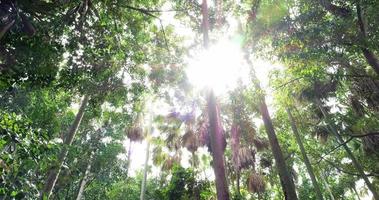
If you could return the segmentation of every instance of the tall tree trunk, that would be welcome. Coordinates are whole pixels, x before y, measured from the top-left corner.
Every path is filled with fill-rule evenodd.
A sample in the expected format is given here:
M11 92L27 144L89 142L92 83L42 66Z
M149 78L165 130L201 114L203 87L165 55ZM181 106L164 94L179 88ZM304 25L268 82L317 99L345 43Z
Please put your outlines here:
M286 200L298 200L297 196L294 182L292 177L286 165L284 157L277 138L267 106L265 101L265 97L263 94L259 102L259 110L263 120L268 137L271 148L279 175L281 186ZM245 51L245 60L250 67L252 72L251 74L253 83L257 91L262 91L261 87L252 63L249 57L249 53Z
M61 168L66 158L68 153L69 147L72 143L79 126L83 117L85 109L89 100L89 96L85 95L81 103L81 105L73 123L70 128L65 139L63 146L58 158L58 162L56 166L49 170L48 177L41 193L41 199L49 199L50 196L58 178L61 170Z
M86 183L87 183L88 179L91 169L94 153L94 151L92 151L86 168L84 175L81 181L79 189L77 195L76 200L81 200L85 187Z
M323 8L334 15L344 18L348 18L351 15L352 11L348 9L334 4L329 0L318 0L318 1ZM364 45L360 44L361 46L360 48L368 64L372 67L375 72L379 75L379 60L377 56L368 48ZM359 1L357 1L356 5L358 22L360 34L364 42L365 40L366 42L367 34L367 28L366 23L364 19L363 12L360 5Z
M208 113L210 128L210 137L212 152L213 163L213 167L215 175L216 186L217 200L229 200L229 196L228 185L226 179L224 163L223 148L222 144L224 143L223 138L220 118L219 117L219 111L217 107L215 97L212 90L208 95L207 101L208 107ZM208 33L209 29L209 20L208 11L207 0L202 0L202 5L201 7L203 19L202 25L203 29L203 44L206 49L209 47L209 37Z
M309 160L302 142L296 125L295 121L289 108L285 109L287 110L288 115L291 125L291 127L295 136L296 140L297 143L301 152L307 170L312 182L313 186L315 190L316 196L318 200L323 200L323 198L321 190L314 174L313 169Z
M202 0L202 4L201 6L203 21L202 19L203 36L203 44L206 49L209 47L209 33L208 35L209 29L209 20L208 11L207 0Z
M367 63L373 68L375 72L379 75L379 61L377 57L371 50L364 46L362 46L361 49L365 58L366 58ZM359 1L358 1L356 6L357 12L358 23L361 35L362 38L365 43L367 39L367 25L366 21L364 17L364 14L361 8Z
M240 171L235 172L237 173L236 178L236 186L237 194L240 198L241 195L240 188Z
M129 144L127 158L128 160L127 161L126 176L129 177L129 172L131 161L131 154L133 141L131 140L129 140Z
M210 128L210 140L212 152L213 163L213 167L215 175L216 186L217 198L219 200L228 200L229 196L228 187L226 179L224 163L223 146L224 140L223 136L219 110L216 104L216 100L214 95L211 90L208 97L208 113Z
M236 188L237 194L240 198L241 195L240 190L240 162L239 158L240 140L240 134L239 126L235 123L233 123L231 129L231 145L232 155L232 159L234 170L236 174Z
M263 97L262 97L259 108L260 112L262 116L268 137L273 154L274 158L276 162L277 169L279 173L281 185L283 190L284 194L286 200L296 200L298 199L296 194L295 185L286 165L285 160L278 141L272 122L271 118L268 111L267 106L265 102L265 98Z
M328 126L337 139L337 140L343 147L347 153L352 162L353 165L356 169L358 173L364 181L366 184L368 188L372 193L375 200L379 200L379 195L375 188L371 183L365 173L362 167L356 159L354 155L350 149L347 145L347 144L339 134L333 123L329 120L329 118L328 114L323 107L320 99L316 99L316 103L317 105L321 111L328 124Z
M146 190L147 174L148 168L148 164L150 152L150 143L151 142L147 141L146 151L144 167L144 172L142 181L141 185L140 200L144 200L144 198Z

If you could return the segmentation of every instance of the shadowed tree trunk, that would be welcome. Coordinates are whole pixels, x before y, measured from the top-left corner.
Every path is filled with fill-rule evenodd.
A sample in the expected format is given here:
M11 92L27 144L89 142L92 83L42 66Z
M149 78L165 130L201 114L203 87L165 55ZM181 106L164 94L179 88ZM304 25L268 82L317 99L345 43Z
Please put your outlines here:
M236 190L237 194L240 198L241 195L240 190L240 162L239 158L240 140L239 127L235 122L232 124L231 131L231 143L232 157L232 161L233 165L236 175Z
M286 165L285 160L278 141L272 122L271 118L269 114L267 106L265 102L265 98L263 96L259 107L259 108L266 130L270 144L276 163L277 169L279 173L280 179L280 181L284 194L286 200L297 200L297 197L294 183Z
M94 153L94 151L92 151L86 168L84 175L81 181L79 189L77 195L76 200L80 200L82 197L85 187L86 183L88 182L88 178L90 173L93 159Z
M331 0L318 0L319 4L326 10L336 16L338 16L342 18L348 18L352 15L352 11L347 8L342 7L336 5L331 2ZM368 64L372 67L375 72L379 75L379 60L375 53L368 48L367 49L367 45L361 44L359 44L362 52ZM359 1L356 2L357 16L360 34L361 39L363 39L363 41L366 41L367 35L367 27Z
M153 131L152 125L153 121L153 115L151 110L150 110L149 119L148 129L146 135L146 142L147 142L145 159L144 168L144 172L142 181L141 185L140 200L144 200L145 196L146 188L147 176L148 168L148 164L150 153L150 147L149 136ZM148 108L150 109L152 108Z
M313 169L309 160L302 142L296 125L295 121L289 108L286 109L291 125L291 127L295 136L296 140L297 143L301 152L307 170L312 182L313 186L315 190L316 196L318 200L323 200L323 198L321 190L314 174Z
M225 173L223 144L224 143L223 139L221 123L219 115L219 111L217 106L215 97L213 91L209 91L207 99L208 113L210 128L210 138L212 153L213 163L213 167L215 175L216 188L217 198L219 200L229 200L229 195L228 186ZM208 12L207 0L203 0L202 3L201 8L203 19L202 25L203 29L203 46L207 49L209 45L209 38L208 33L209 29Z
M366 58L367 63L373 68L375 72L379 75L379 61L377 57L371 50L364 46L362 46L361 49L365 58ZM356 9L357 9L357 13L358 23L361 35L361 36L363 39L363 41L366 41L367 37L367 24L363 14L363 12L359 3L360 2L357 2Z
M144 167L144 172L142 181L141 185L140 200L144 200L144 198L146 190L147 173L148 169L148 163L150 152L150 143L151 142L147 141L146 151Z
M82 99L81 105L73 123L70 128L65 139L63 146L58 158L58 162L56 166L49 170L47 179L43 189L41 193L41 199L49 199L50 196L58 178L61 171L61 168L67 156L69 148L71 145L74 139L76 133L81 122L86 107L89 100L89 96L85 95L83 101Z
M210 138L212 153L213 163L213 167L215 175L217 198L219 200L228 200L229 196L228 187L226 179L224 163L223 146L224 141L222 133L222 129L219 110L217 106L215 96L211 90L208 97L208 113L210 128Z
M262 117L271 148L275 161L276 167L278 171L281 185L286 200L298 200L297 196L294 182L290 173L286 165L284 157L277 138L267 106L265 100L265 95L261 95L259 102L259 111ZM250 60L248 52L246 52L245 59L247 63L251 68L252 72L251 77L252 75L252 81L257 91L262 91L261 86L260 88L259 80L256 76L253 66L253 64Z
M127 162L126 174L127 178L129 176L129 172L131 161L131 154L133 141L131 140L129 140L129 145L128 149L127 158L128 159Z
M375 200L379 200L379 195L375 188L371 183L370 181L364 172L363 168L357 160L345 141L343 139L339 134L333 123L329 119L328 113L325 110L320 99L316 99L316 103L319 108L321 111L327 123L329 128L333 134L334 134L337 139L337 140L342 146L351 160L353 165L356 169L361 178L363 179L368 188L371 192L372 193Z

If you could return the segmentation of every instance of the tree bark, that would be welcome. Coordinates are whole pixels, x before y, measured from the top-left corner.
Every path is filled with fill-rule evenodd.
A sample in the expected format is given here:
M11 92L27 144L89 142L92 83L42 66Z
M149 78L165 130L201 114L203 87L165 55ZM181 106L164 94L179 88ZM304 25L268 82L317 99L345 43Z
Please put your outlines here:
M235 172L237 173L236 178L237 179L236 182L236 187L237 193L239 197L241 196L240 185L240 171Z
M95 151L92 151L90 156L90 160L88 162L84 175L80 184L80 187L77 194L76 200L81 200L85 187L86 183L87 183L89 174L90 174L92 163L94 152Z
M144 167L144 174L141 185L140 200L144 200L146 189L147 174L148 168L148 163L150 152L150 143L151 142L147 141L146 151Z
M349 9L332 4L330 0L318 0L320 5L326 10L334 15L341 17L348 17L350 14L351 13Z
M331 123L329 119L328 114L323 107L320 99L316 99L317 106L319 107L325 119L328 124L328 126L337 139L337 140L343 147L347 153L352 162L353 165L356 169L360 176L364 181L366 184L368 188L372 193L375 200L379 200L379 195L374 186L373 186L364 172L363 168L362 167L356 159L354 155L343 139L339 134L337 130L334 125L334 124Z
M323 198L321 190L317 181L312 167L307 155L299 134L295 121L289 108L286 109L290 121L292 130L294 134L301 153L307 170L312 182L313 186L315 190L316 196L318 200L323 200Z
M202 23L203 33L203 44L206 49L209 47L209 34L208 36L209 28L209 20L208 11L207 0L202 0L202 4L201 6L203 19Z
M224 141L223 140L222 127L221 123L219 110L217 106L215 96L211 90L208 97L208 113L210 129L210 138L212 153L213 163L213 167L215 175L216 186L217 198L219 200L229 200L228 185L226 179L224 163L223 146Z
M48 176L40 197L42 199L49 199L50 196L58 178L61 171L61 168L66 158L68 153L69 147L72 143L79 126L83 117L85 109L89 100L89 96L85 95L82 101L81 105L73 123L70 128L68 132L61 151L58 158L58 162L56 166L49 170Z
M286 200L298 200L297 196L294 182L290 173L286 165L285 160L278 141L267 106L265 100L265 96L262 94L259 104L259 110L263 120L268 137L272 152L276 163L276 167L278 171L281 185ZM248 52L245 52L245 59L247 63L251 68L252 73L251 74L253 83L257 91L262 91L261 86L260 88L259 80L256 76L255 71L253 67L253 64L249 58Z
M226 179L224 163L223 146L223 139L221 123L219 116L219 111L217 107L215 97L213 91L209 91L207 102L208 106L208 113L210 128L210 137L212 152L213 163L213 167L215 175L216 186L217 200L229 200L229 196L228 185ZM203 44L206 49L209 47L209 34L208 36L209 28L209 20L208 11L207 0L202 0L202 3L201 7L203 19L202 25L203 29Z
M379 60L375 54L368 48L364 46L362 46L361 49L363 54L366 59L367 63L372 67L375 72L379 75ZM364 17L363 12L359 3L359 1L356 6L357 12L358 23L361 34L362 37L364 42L366 42L367 36L367 27L366 22Z
M129 145L128 149L127 158L128 160L127 161L126 176L129 177L129 172L131 161L131 154L133 141L131 140L129 140Z
M296 200L298 199L296 194L295 185L286 165L285 160L278 141L272 122L271 118L268 111L267 106L265 102L265 98L263 96L262 99L260 103L259 109L262 116L270 144L276 163L276 166L279 173L280 179L280 181L284 194L286 200Z
M330 0L318 0L320 5L327 11L333 14L333 15L345 18L349 17L351 15L352 11L346 8L342 7L332 4ZM375 72L379 75L379 60L375 53L373 52L368 48L364 46L361 46L360 48L368 64L372 67ZM357 12L357 16L358 20L359 30L363 39L363 41L366 41L367 35L367 27L364 18L362 10L360 6L359 1L356 6Z

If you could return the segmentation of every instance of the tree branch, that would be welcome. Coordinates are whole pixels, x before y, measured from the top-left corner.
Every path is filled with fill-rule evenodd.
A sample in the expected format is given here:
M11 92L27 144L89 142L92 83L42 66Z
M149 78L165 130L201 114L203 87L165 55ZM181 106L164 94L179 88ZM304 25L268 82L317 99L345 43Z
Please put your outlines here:
M368 132L370 133L362 134L350 134L349 136L353 138L359 138L368 136L372 136L379 135L379 132Z
M315 163L313 165L319 164L324 158L328 155L342 146L346 144L351 141L354 137L351 137L343 143L340 144L335 147L327 152L327 153L320 157L320 159Z
M343 169L332 162L326 159L324 159L327 163L336 169L337 169L337 171L347 174L355 176L361 176L361 174L357 174L353 172L345 170L346 169ZM379 177L379 174L373 173L369 173L371 174L364 174L367 176L372 176Z
M318 0L319 4L326 10L334 15L345 18L351 15L351 11L349 9L339 6L332 4L330 0Z

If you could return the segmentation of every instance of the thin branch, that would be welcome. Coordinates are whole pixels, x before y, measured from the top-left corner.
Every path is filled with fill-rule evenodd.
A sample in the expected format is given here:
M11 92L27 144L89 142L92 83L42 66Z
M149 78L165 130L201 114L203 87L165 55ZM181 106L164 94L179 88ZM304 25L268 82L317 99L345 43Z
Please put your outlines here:
M354 140L354 137L350 137L349 139L342 143L338 145L332 149L322 156L320 158L317 162L312 165L316 165L318 164L328 155L342 146L346 144L352 140L353 138Z
M153 17L154 18L160 18L152 14L150 10L141 8L138 8L126 5L125 7L129 9L137 11L149 16Z
M379 132L369 132L371 133L361 134L350 134L349 136L353 138L359 138L368 136L372 136L379 135Z
M285 87L290 84L294 82L303 78L305 78L305 76L300 76L302 77L298 77L290 80L282 84L277 87L274 88L274 91L276 91L284 87Z
M346 169L343 169L335 164L333 162L326 159L324 159L327 163L336 169L337 169L337 171L347 174L355 176L361 176L361 174L357 174L353 172L345 170ZM371 174L364 174L367 176L372 176L379 177L379 174L373 173L369 173Z
M162 20L157 16L152 14L153 11L153 13L156 12L162 12L164 11L156 10L152 10L140 8L138 8L130 6L126 5L128 6L125 6L126 8L140 12L144 14L152 17L158 19L160 24L163 35L166 48L169 54L170 52L167 40L167 38L165 33L163 23L162 25ZM172 11L176 11L174 10L172 10ZM170 11L171 13L171 9Z

